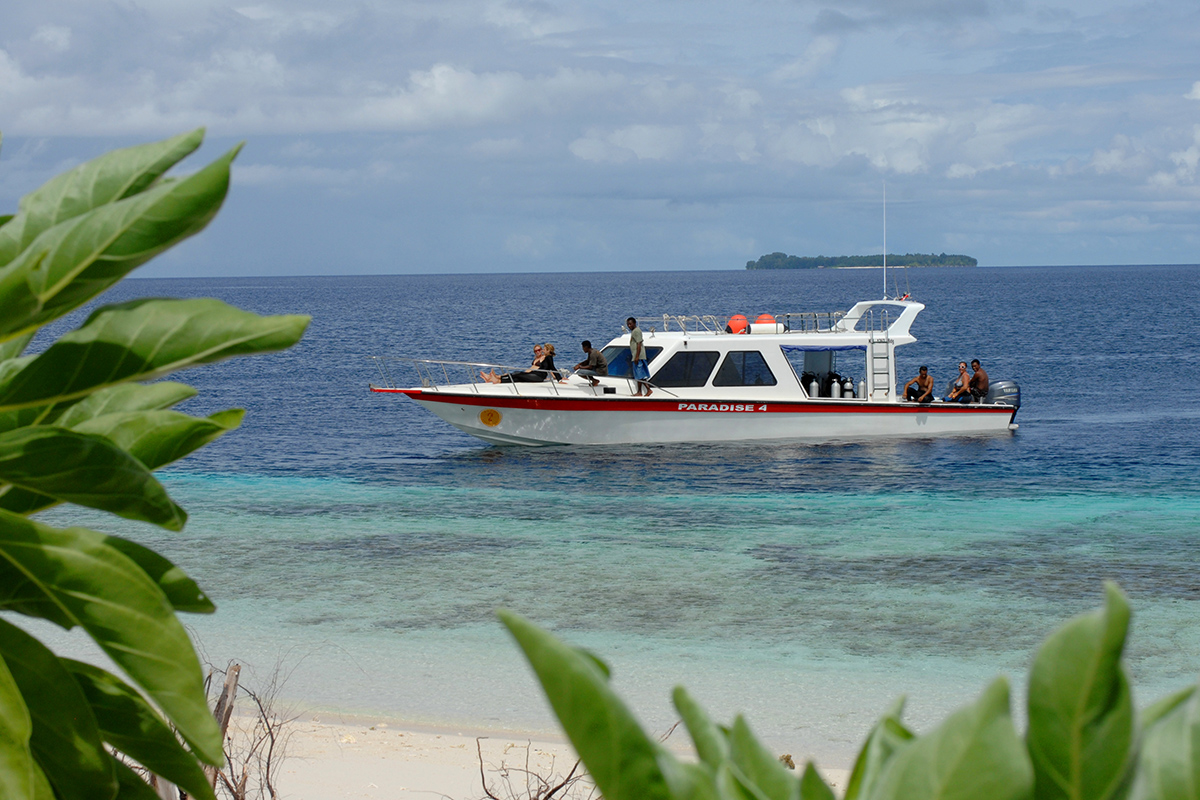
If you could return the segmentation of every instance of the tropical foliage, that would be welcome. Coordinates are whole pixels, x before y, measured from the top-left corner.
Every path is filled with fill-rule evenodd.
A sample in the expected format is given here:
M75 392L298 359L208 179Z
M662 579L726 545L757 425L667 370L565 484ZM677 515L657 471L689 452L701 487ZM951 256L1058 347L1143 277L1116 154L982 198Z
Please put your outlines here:
M1028 726L1023 738L1012 723L1008 680L998 677L972 704L954 713L931 732L919 736L901 722L902 700L888 710L867 737L848 780L844 800L1024 800L1186 800L1200 798L1200 695L1193 686L1159 701L1136 719L1128 673L1121 659L1131 617L1127 601L1115 586L1108 586L1104 608L1069 621L1047 639L1034 659L1028 685ZM693 740L699 763L684 762L646 734L609 685L609 668L590 653L571 647L514 614L501 611L501 617L532 665L562 726L606 800L696 799L713 800L833 800L835 794L810 761L799 775L783 766L755 737L741 715L728 726L716 725L682 687L674 689L674 704Z
M16 214L0 218L0 612L0 798L13 799L155 798L154 790L128 765L133 761L198 798L214 798L201 764L221 764L222 736L207 705L200 664L177 612L210 613L215 607L197 584L167 559L134 542L83 528L56 528L29 517L58 503L73 503L178 531L187 516L151 473L239 426L243 411L234 408L200 419L171 409L196 391L181 383L156 380L179 370L235 356L278 350L297 342L309 320L295 316L259 317L211 299L144 299L96 308L81 325L32 355L24 351L40 328L88 302L159 253L206 227L226 196L235 149L185 178L169 178L164 173L201 145L203 130L152 144L116 151L68 171L21 199ZM123 672L123 676L55 654L17 623L21 615L47 620L66 629L81 627Z
M802 257L777 252L761 256L758 260L746 262L746 270L771 269L804 269L838 267L877 267L883 265L883 254L854 256L830 256ZM915 267L934 266L977 266L977 259L966 255L948 254L944 253L938 254L909 253L903 255L887 253L887 265L892 266L911 266Z

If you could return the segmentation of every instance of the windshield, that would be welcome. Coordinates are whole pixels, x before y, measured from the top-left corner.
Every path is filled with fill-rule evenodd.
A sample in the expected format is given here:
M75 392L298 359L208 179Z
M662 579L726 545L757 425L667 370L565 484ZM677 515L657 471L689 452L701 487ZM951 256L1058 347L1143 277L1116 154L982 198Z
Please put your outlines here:
M611 345L604 348L602 352L608 363L608 376L623 377L629 378L633 377L630 362L630 351L628 346ZM662 352L663 347L646 346L647 363L652 363L656 357Z

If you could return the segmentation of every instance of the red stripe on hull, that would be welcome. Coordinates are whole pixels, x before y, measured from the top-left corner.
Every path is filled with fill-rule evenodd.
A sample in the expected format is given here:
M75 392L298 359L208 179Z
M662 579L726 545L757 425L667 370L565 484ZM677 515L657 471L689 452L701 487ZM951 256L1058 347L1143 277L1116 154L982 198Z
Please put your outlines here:
M429 392L422 389L396 389L371 387L371 391L403 394L414 400L496 408L559 411L606 410L733 414L760 413L882 413L911 414L921 413L944 414L1006 414L1013 416L1016 410L1007 406L986 406L952 403L917 404L913 403L874 403L865 401L811 402L799 401L769 402L752 402L744 400L702 401L612 398L581 399L557 397L529 397ZM718 410L721 405L740 406L752 410ZM681 404L694 408L680 408Z

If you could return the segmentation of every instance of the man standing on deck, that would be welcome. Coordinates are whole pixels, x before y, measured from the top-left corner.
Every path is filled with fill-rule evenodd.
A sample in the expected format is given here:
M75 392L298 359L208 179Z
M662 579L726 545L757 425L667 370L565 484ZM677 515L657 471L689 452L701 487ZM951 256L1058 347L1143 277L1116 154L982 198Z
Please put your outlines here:
M643 387L647 398L651 395L652 390L648 382L649 377L648 366L642 332L638 326L635 318L631 317L626 320L630 333L630 357L633 377L637 383L637 390L633 396L643 396Z
M595 376L608 376L607 360L600 351L593 349L590 341L584 340L581 344L584 351L587 355L585 359L574 366L577 375L587 378L593 388L600 384Z
M981 403L985 401L989 390L989 379L987 373L982 369L979 359L975 359L970 362L974 373L970 380L970 392L975 402Z

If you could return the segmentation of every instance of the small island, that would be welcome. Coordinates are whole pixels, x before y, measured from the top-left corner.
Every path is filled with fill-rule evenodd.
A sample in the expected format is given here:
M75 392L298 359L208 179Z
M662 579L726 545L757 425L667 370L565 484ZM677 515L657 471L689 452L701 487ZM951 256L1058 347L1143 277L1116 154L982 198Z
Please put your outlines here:
M883 255L845 256L829 257L825 256L803 257L788 255L780 252L763 255L756 261L748 261L745 268L749 270L770 269L858 268L883 266ZM887 262L888 266L938 267L961 266L974 267L978 265L977 259L969 256L956 254L916 254L911 253L903 255L887 254Z

